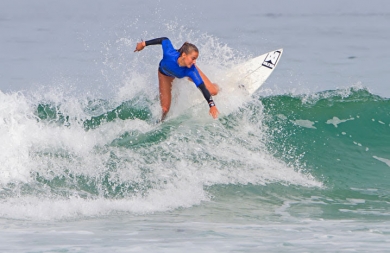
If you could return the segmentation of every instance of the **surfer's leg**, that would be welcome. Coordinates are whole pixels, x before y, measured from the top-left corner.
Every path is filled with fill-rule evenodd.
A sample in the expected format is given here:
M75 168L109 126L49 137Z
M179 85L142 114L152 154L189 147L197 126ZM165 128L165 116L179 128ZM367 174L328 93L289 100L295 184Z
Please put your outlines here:
M158 72L159 86L160 102L162 110L162 116L161 121L163 121L169 111L171 103L171 95L172 83L174 79L174 77L167 76L162 74L159 70Z
M219 86L216 84L211 82L205 74L201 71L199 67L196 66L197 69L207 89L210 93L213 96L217 95L219 91Z

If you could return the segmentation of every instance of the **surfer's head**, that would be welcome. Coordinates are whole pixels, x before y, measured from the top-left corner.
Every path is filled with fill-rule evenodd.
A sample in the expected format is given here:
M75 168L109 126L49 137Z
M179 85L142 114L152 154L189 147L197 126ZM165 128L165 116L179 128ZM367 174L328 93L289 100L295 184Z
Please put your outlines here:
M179 64L183 66L183 65L189 68L194 64L195 64L199 54L199 51L197 47L191 43L185 42L182 46L178 51L180 55L179 60Z

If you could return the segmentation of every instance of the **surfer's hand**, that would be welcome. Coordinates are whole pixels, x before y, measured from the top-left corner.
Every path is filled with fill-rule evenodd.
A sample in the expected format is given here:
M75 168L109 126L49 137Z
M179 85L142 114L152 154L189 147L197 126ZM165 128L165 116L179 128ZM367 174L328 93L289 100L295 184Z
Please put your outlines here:
M136 48L134 51L135 52L140 51L144 49L146 45L145 46L145 41L144 41L137 43Z
M217 108L215 107L217 106L213 106L211 107L210 108L209 113L214 119L218 119L217 118L219 114L219 112Z

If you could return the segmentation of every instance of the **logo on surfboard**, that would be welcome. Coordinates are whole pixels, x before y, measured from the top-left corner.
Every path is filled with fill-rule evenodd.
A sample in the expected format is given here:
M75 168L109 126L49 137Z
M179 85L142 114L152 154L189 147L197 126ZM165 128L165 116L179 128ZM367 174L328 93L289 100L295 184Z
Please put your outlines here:
M265 59L263 63L262 62L262 66L264 66L268 68L273 69L276 65L281 53L280 51L275 51L268 53L268 54Z

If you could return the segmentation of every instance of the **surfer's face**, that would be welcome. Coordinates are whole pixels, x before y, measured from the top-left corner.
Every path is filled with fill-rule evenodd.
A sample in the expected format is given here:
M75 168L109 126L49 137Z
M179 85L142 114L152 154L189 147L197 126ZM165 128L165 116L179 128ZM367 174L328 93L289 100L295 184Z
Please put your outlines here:
M182 55L182 59L183 59L182 61L186 67L190 68L194 64L196 64L196 60L197 60L199 53L195 51L193 51L188 54L184 53Z

